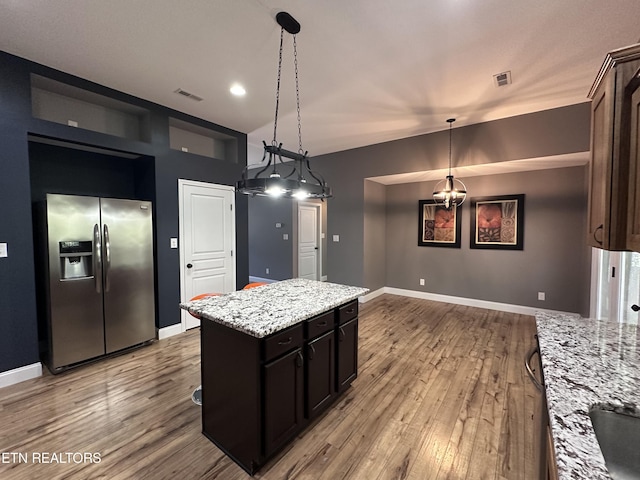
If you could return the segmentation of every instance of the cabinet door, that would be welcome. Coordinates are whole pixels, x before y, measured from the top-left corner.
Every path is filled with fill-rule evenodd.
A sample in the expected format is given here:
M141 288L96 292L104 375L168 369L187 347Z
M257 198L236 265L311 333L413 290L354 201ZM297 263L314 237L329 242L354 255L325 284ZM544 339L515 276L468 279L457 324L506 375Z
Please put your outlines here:
M629 185L628 224L627 239L627 248L640 253L640 146L640 87L636 86L635 90L631 96L630 158Z
M302 349L298 348L286 355L264 366L264 455L268 456L283 445L297 433L303 420L303 360Z
M336 391L341 392L345 390L357 376L357 356L358 334L358 319L356 318L337 327L337 374Z
M335 391L334 387L335 377L335 335L333 330L325 334L308 343L306 347L307 361L306 366L307 370L306 381L306 410L307 418L313 418L325 408L331 401Z
M590 246L609 249L609 222L610 192L612 160L613 110L615 91L615 72L611 72L608 77L601 85L593 99L592 104L591 147L591 157L589 183L588 230L588 237L587 241Z

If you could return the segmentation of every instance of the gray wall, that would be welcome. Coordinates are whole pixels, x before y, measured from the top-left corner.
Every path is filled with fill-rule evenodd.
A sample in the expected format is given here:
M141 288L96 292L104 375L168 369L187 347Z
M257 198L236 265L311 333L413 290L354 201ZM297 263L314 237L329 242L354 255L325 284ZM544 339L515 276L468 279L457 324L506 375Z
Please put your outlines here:
M326 179L336 195L328 201L328 216L327 275L329 281L375 288L377 284L368 285L364 265L375 261L379 254L373 249L363 250L364 236L365 199L364 186L366 177L446 168L448 161L448 131L444 131L320 156L313 159L314 166ZM461 166L549 156L588 151L590 135L590 106L588 102L575 105L453 129L453 166ZM340 243L330 241L333 234L340 234Z
M363 255L367 260L364 264L364 282L372 291L387 286L386 256L387 252L387 189L384 185L371 181L365 180L364 189L364 222Z
M418 261L429 247L421 247L421 253L417 253L417 218L401 220L411 229L410 243L404 251L395 251L392 240L385 234L384 241L380 233L384 230L394 233L396 226L389 224L394 202L401 200L389 196L389 190L411 193L407 185L386 188L368 181L368 177L446 168L448 161L448 135L443 116L443 131L320 156L313 158L313 165L325 178L334 191L334 197L327 200L326 261L325 273L328 281L353 285L361 285L374 290L386 285L415 290L420 289L417 280L423 268ZM525 264L530 271L526 280L518 281L523 287L498 290L503 283L475 285L480 275L475 275L474 285L467 284L463 292L458 286L467 279L452 278L429 290L434 292L500 302L587 313L589 297L589 262L581 226L577 226L578 219L586 216L586 194L584 188L584 172L578 168L573 174L579 177L569 179L579 186L580 191L573 191L570 204L560 206L564 213L554 212L553 218L565 221L564 214L573 227L569 229L561 228L562 236L553 223L536 222L536 212L532 223L555 237L555 248L546 250L536 245L543 234L531 237L532 232L525 233ZM590 103L579 104L453 129L453 166L467 166L589 151ZM549 184L537 182L533 192L529 188L542 173L531 172L517 176L504 175L507 181L514 181L506 193L527 193L527 207L539 212L558 207L558 193L549 188L561 170L550 171ZM500 194L491 176L467 180L472 196ZM265 247L262 255L257 255L251 247L250 272L267 256L285 258L290 252L284 252L282 242L278 241ZM501 262L506 254L517 258L518 252L504 252L476 251L473 260L485 259L473 264L482 269L491 259ZM433 186L428 186L404 199L412 206L403 213L416 218L418 199L430 197ZM261 210L254 209L250 212L251 246L255 241L253 225L260 221ZM291 211L287 203L272 203L274 215L287 216ZM537 304L537 291L547 292L547 302ZM531 252L550 260L544 263L532 262ZM459 252L468 251L468 239ZM465 215L462 226L468 229L468 219ZM332 242L333 235L340 235L340 242ZM437 249L437 255L444 255L443 249ZM380 212L384 203L386 214ZM395 263L405 265L401 270ZM557 268L552 260L560 262ZM529 289L534 291L533 300Z
M462 245L460 249L417 246L418 228L418 200L431 198L435 182L391 185L386 188L386 221L387 227L386 246L386 286L468 298L572 312L588 315L589 295L590 251L586 244L587 166L465 178L464 180L471 197L525 193L524 234L524 247L523 251L479 250L470 248L470 201L462 205ZM537 292L546 292L546 301L537 301ZM425 286L419 286L419 278L425 278Z

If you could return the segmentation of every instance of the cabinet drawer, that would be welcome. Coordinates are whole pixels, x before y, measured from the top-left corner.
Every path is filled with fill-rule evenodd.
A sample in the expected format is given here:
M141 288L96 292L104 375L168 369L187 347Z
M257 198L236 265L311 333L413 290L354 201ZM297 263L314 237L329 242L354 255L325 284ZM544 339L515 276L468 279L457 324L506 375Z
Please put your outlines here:
M306 338L310 340L315 338L329 331L334 328L334 312L332 309L331 311L310 319L305 322L306 330Z
M341 324L358 316L358 300L353 301L348 303L340 307L338 311L338 323Z
M303 339L303 331L302 324L298 324L285 330L276 333L264 340L264 360L268 361L276 357L302 345Z

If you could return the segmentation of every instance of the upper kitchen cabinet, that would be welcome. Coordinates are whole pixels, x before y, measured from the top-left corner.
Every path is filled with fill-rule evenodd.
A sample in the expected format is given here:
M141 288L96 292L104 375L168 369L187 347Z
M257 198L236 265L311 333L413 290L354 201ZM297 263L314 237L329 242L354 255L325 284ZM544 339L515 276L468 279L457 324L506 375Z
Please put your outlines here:
M637 175L638 106L640 99L636 91L640 85L640 43L610 52L606 57L589 94L592 100L591 161L589 182L588 245L609 250L640 250L640 171Z

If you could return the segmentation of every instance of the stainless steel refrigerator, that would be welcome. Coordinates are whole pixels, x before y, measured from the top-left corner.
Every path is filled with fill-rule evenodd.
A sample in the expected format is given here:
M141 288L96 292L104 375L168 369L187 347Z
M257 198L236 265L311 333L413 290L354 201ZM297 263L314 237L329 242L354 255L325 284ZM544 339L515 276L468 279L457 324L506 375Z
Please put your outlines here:
M42 242L45 251L42 257L48 279L44 287L47 343L47 363L54 373L74 364L140 344L155 338L155 307L152 218L152 204L147 201L142 201L69 195L47 194L43 217L45 238Z

